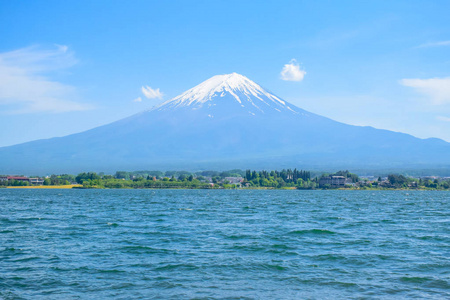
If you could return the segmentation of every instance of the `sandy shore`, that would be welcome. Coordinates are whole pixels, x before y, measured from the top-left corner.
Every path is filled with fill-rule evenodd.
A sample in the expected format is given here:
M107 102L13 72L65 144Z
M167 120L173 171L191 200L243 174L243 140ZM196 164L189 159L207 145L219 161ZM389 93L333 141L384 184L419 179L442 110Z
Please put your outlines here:
M44 185L40 186L7 186L7 188L13 188L18 189L16 188L23 189L62 189L70 189L74 187L80 187L83 185L79 185L77 184L75 185L58 185L48 186Z

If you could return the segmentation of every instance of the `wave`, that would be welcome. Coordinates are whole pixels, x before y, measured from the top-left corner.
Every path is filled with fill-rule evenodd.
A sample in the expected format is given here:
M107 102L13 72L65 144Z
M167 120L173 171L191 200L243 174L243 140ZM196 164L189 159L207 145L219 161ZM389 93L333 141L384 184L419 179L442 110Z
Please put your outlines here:
M296 230L289 232L289 234L300 235L307 235L311 234L318 235L327 235L340 234L337 232L324 229L309 229L307 230Z

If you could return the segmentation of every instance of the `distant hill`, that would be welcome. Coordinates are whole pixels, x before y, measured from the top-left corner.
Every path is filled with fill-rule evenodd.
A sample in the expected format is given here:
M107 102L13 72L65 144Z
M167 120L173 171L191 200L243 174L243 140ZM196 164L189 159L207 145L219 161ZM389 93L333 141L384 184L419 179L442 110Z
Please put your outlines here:
M99 171L112 172L117 170L172 169L200 170L205 169L275 169L288 168L316 169L357 168L361 169L430 168L450 166L450 143L435 138L421 139L406 134L366 127L347 125L306 111L281 99L242 75L232 74L215 76L182 94L151 109L118 121L77 134L0 148L0 174L22 174L75 173L83 171Z

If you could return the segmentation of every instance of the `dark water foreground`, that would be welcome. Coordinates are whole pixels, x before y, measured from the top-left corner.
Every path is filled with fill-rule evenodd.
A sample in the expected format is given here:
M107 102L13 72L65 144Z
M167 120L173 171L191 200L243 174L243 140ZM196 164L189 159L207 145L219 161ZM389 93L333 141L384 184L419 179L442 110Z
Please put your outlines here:
M450 192L398 191L305 191L247 190L243 191L221 190L4 190L0 191L0 299L95 299L108 298L127 299L134 298L157 299L307 299L415 298L438 299L450 298Z

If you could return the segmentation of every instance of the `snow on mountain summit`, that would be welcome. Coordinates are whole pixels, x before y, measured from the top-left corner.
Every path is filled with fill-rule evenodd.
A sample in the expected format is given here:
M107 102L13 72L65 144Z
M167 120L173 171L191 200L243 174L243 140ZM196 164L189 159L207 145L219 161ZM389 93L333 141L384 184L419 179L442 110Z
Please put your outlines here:
M274 110L279 112L284 111L289 111L292 113L297 113L297 111L290 107L287 103L276 96L266 91L260 86L246 77L236 73L221 75L216 75L194 87L188 90L182 94L161 104L154 108L156 110L161 110L183 108L187 108L198 109L204 107L212 107L225 102L233 102L253 115L256 113L265 113L269 110Z

